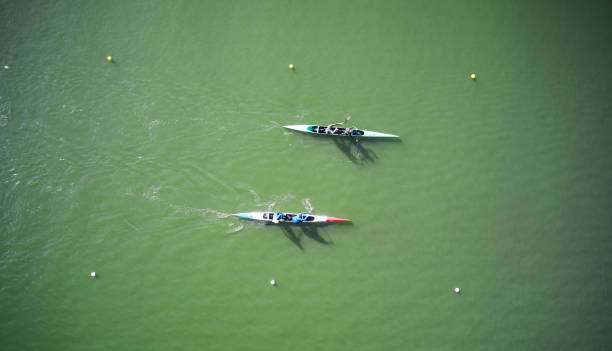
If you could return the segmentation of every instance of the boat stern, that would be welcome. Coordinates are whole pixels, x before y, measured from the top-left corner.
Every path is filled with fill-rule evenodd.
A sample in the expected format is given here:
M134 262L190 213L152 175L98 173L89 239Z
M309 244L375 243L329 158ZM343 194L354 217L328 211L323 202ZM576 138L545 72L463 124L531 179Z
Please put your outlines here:
M253 218L252 214L248 213L237 213L232 215L239 218L248 219L253 219Z
M304 132L313 132L312 127L314 126L310 125L285 125L284 128L297 131Z

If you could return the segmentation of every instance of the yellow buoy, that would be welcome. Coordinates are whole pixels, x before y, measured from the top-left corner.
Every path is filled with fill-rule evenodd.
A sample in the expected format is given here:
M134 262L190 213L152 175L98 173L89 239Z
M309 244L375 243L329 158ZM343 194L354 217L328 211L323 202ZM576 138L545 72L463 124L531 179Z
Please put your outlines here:
M109 62L113 60L114 59L110 56L108 56L107 59Z
M473 73L473 75L472 73L470 77L473 79L476 79L477 78L476 74Z
M294 69L294 65L293 64L289 64L289 66L288 66L290 70L293 70Z

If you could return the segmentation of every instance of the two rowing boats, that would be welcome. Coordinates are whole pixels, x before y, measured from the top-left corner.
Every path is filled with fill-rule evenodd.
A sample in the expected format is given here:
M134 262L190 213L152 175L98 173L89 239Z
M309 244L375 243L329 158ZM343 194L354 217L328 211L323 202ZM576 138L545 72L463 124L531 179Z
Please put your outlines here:
M233 216L240 218L271 223L275 222L275 215L279 214L278 223L293 223L294 217L301 216L301 223L319 223L342 222L349 222L349 219L319 215L288 213L264 212L246 212L233 214ZM399 138L399 136L391 134L353 128L333 127L329 128L323 125L288 125L283 127L288 129L311 134L355 137L358 142L358 137L385 138ZM347 117L344 122L348 121L351 117Z
M254 220L266 222L273 222L274 220L275 212L248 212L244 213L237 213L232 215L239 218ZM319 215L304 214L305 220L301 223L318 223L341 222L347 222L351 220L342 218L331 217ZM280 213L280 217L278 220L279 223L293 223L294 216L298 216L300 214L292 213Z

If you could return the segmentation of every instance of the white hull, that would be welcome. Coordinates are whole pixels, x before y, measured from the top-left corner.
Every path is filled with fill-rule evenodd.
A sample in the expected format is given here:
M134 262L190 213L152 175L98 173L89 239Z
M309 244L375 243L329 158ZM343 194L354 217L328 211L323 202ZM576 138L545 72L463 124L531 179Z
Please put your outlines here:
M249 212L245 213L238 213L232 215L240 218L273 223L274 216L275 212ZM349 219L339 218L320 215L314 215L308 214L306 221L301 223L318 223L339 222L343 222L350 221ZM294 213L286 213L284 217L278 223L293 223L292 220L293 216L298 215Z
M322 129L326 126L316 125L288 125L282 127L293 130L307 133L312 134L326 135L335 136L348 136L348 135L336 133L332 134L322 132ZM377 132L373 131L365 130L358 130L359 135L350 135L356 137L362 137L385 138L399 138L399 136L391 134ZM344 128L340 128L338 129L344 130Z

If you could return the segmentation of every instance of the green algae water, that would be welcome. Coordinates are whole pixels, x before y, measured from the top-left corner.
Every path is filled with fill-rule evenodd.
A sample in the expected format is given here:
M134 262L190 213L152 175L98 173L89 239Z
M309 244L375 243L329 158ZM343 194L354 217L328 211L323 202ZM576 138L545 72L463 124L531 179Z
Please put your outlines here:
M609 350L612 346L610 292L612 238L612 142L612 42L609 6L603 2L399 1L227 1L172 2L132 1L2 1L0 8L0 341L2 350ZM312 228L267 226L230 217L230 213L265 210L302 211L353 219L352 223ZM348 116L360 128L401 135L401 142L359 140L359 153L352 141L287 131L281 125L338 123Z

